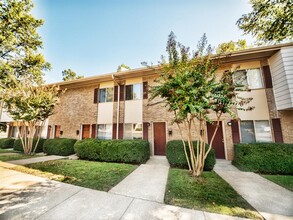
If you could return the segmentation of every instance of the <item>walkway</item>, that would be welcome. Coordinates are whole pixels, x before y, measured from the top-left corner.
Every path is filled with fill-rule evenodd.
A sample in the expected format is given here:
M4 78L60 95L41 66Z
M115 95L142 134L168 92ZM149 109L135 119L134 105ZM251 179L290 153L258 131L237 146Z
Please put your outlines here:
M43 156L32 158L17 160L12 161L8 161L8 163L16 165L23 165L35 163L42 162L50 161L52 160L67 159L67 157L61 156L52 155L48 156Z
M125 220L148 219L161 219L174 220L179 219L190 220L194 219L203 220L210 220L215 219L223 220L242 219L234 217L183 208L163 204L160 202L149 201L144 199L134 198L127 196L93 190L68 184L58 182L8 169L7 163L0 163L0 219L54 219L58 220L65 219L121 219ZM153 173L157 175L168 172L168 166L164 158L151 158L146 165L141 165L142 169L148 170L151 168ZM144 183L138 187L142 190L146 189L145 184L149 185L152 180L144 179ZM155 197L161 201L161 197ZM148 178L152 178L149 173Z
M112 188L109 192L112 193L150 201L158 202L163 203L164 199L165 189L167 182L169 167L168 161L167 161L166 157L158 156L154 156L145 164L141 165L116 186Z
M231 161L221 160L217 160L214 170L226 181L248 202L267 220L274 219L274 220L279 219L285 220L286 219L293 219L293 192L290 191L264 178L257 174L250 172L243 172L239 170L231 164Z

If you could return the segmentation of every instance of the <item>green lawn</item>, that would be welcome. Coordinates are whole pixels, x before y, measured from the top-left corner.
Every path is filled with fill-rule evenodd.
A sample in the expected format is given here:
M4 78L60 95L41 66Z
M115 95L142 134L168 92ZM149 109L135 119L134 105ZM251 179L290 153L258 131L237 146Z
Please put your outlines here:
M233 188L214 172L204 172L201 178L194 178L190 176L187 170L177 169L170 169L168 179L165 196L165 202L168 204L188 208L217 213L236 216L257 219L263 218L256 211L256 210L247 203Z
M124 164L113 163L99 162L80 160L57 160L55 161L51 161L26 165L27 167L35 169L46 172L46 173L39 172L31 169L21 170L20 171L43 176L63 182L98 190L108 191L122 180L135 169L138 167L136 165ZM51 174L57 174L57 177L53 175Z
M31 156L33 155L29 155L20 154L10 155L6 155L2 154L1 156L0 154L0 161L4 162L9 161L15 160L26 159L34 157L39 157L35 155Z
M286 175L261 175L265 178L285 188L291 191L293 191L293 176L291 175L292 176Z

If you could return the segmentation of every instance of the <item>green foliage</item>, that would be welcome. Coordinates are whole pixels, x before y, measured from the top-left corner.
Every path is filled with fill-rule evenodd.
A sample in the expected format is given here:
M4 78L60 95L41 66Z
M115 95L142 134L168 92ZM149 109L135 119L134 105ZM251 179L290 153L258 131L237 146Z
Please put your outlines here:
M62 71L63 81L67 81L77 79L83 78L85 76L79 75L78 75L73 71L71 69L67 69L67 70Z
M47 139L44 144L43 147L43 151L49 155L54 155L67 156L73 154L74 154L74 145L77 140L75 139L61 138L57 138L59 139Z
M82 159L94 160L99 161L127 163L132 163L137 164L146 162L149 158L150 154L149 142L142 140L108 140L88 139L77 141L74 147L76 154Z
M7 130L7 123L5 122L0 122L0 132L6 132ZM1 106L0 108L1 110Z
M23 151L23 146L21 140L22 139L15 139L13 146L13 148L15 151L19 151L23 152L24 150ZM40 138L40 139L36 148L35 153L43 152L43 147L44 143L46 140L47 139ZM33 146L35 146L37 141L37 140L35 137L33 140Z
M243 15L237 22L238 27L243 30L245 34L251 34L256 37L258 41L263 42L279 42L285 40L293 40L293 9L292 11L293 4L292 0L263 0L265 1L257 0L249 0L252 7L252 12Z
M245 39L240 39L236 42L232 41L228 42L226 42L219 44L216 50L217 55L218 54L222 54L223 53L236 51L245 49L247 48L247 44Z
M174 141L169 141L166 146L166 156L171 167L174 167L188 169L188 166L186 158L184 152L183 144L181 140L172 140ZM215 153L213 149L212 149L209 153L205 161L204 170L207 171L211 171L213 168L216 162ZM194 141L193 144L195 147L198 141ZM206 151L208 148L208 144L206 144ZM196 146L195 148L195 155L196 153ZM190 156L189 153L188 151L188 156Z
M128 66L124 64L122 64L118 66L117 71L118 72L120 72L124 70L128 70L132 69Z
M132 172L136 167L135 165L128 164L106 163L89 161L79 160L57 160L53 161L50 161L25 165L31 169L26 168L24 171L22 167L16 167L16 171L17 170L31 174L48 178L67 183L80 186L97 190L108 191L113 187L123 180L126 176ZM45 172L40 172L39 170L43 171Z
M13 148L14 140L15 139L9 138L1 138L0 141L0 148L5 149L9 148Z
M256 172L266 174L276 174L293 175L293 144L271 143L254 143L252 144L236 144L234 148L234 159L231 163L240 169L246 171Z
M165 196L165 203L171 205L192 209L235 216L252 219L263 219L252 206L245 200L225 181L214 172L205 172L198 178L192 178L187 170L170 168L169 173Z
M265 178L285 188L293 192L293 175L261 175Z
M12 74L18 78L27 77L33 81L42 82L42 71L50 69L50 64L46 62L43 56L38 51L42 46L41 38L36 31L44 22L43 20L35 19L32 14L31 11L33 7L31 0L2 0L0 3L0 82L7 84L7 75Z

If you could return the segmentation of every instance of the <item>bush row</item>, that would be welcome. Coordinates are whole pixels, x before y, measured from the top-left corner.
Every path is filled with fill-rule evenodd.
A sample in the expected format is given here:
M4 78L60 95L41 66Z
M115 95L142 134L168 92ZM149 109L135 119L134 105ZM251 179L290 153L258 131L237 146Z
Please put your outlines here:
M15 139L9 138L1 138L0 141L0 148L5 149L9 148L13 148L14 140Z
M67 156L75 153L74 150L74 145L77 140L75 139L61 138L57 138L59 139L50 139L46 140L43 146L44 153L46 153L50 155L54 155Z
M183 144L181 140L172 140L174 141L169 141L166 146L166 156L171 167L183 168L188 169L188 166L184 150ZM204 171L208 171L212 170L216 162L214 149L211 149L205 161ZM197 143L195 140L193 143L195 147ZM188 157L190 155L189 151L187 148ZM206 150L209 146L210 145L206 145ZM186 145L188 149L188 146L186 142ZM196 147L195 149L195 155L196 153Z
M274 174L293 175L293 144L273 143L255 143L253 144L236 144L234 147L234 159L231 163L243 171L248 171L261 173L268 174Z
M108 140L88 139L77 141L74 147L76 154L82 159L94 160L99 161L112 162L135 163L142 163L146 162L149 158L150 154L149 142L142 140Z
M13 148L14 150L23 152L23 148L22 144L21 139L15 139L13 146ZM37 147L35 151L35 153L43 152L43 148L44 142L47 140L45 139L40 138L39 142L38 143ZM37 140L37 139L33 139L33 146L34 148Z

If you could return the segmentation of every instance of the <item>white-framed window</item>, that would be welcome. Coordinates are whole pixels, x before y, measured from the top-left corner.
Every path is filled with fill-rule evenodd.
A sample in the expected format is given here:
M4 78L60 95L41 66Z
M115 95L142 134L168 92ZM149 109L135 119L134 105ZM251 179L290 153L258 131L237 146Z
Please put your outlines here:
M142 133L143 129L142 127L142 123L125 123L124 126L124 135L123 139L142 139Z
M125 100L141 100L142 98L142 85L140 82L139 84L127 85L125 87Z
M261 71L259 68L255 68L253 69L248 69L240 70L236 71L233 75L233 82L240 86L243 86L249 89L255 89L264 88Z
M97 129L98 127L97 131L97 135L98 139L107 140L113 139L112 138L112 124L98 124Z
M109 88L103 88L99 89L99 103L109 102L113 102L114 96L114 92L113 87Z
M246 143L265 142L272 142L272 137L270 124L268 120L259 120L251 121L253 120L249 120L245 121L241 121L240 123L241 139L241 143Z

